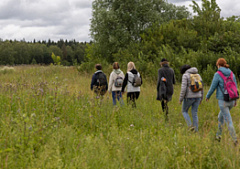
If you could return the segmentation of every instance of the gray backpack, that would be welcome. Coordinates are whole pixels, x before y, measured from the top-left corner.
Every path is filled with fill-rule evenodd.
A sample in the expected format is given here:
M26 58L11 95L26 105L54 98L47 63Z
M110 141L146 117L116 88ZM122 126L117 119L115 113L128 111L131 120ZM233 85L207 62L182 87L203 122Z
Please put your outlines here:
M123 78L119 76L118 75L116 79L115 80L115 84L114 82L115 87L122 87L123 83Z
M133 83L131 84L135 87L137 87L141 86L142 82L141 84L141 80L140 76L137 75L139 74L132 74L134 75L133 80L132 82L128 81L131 83Z

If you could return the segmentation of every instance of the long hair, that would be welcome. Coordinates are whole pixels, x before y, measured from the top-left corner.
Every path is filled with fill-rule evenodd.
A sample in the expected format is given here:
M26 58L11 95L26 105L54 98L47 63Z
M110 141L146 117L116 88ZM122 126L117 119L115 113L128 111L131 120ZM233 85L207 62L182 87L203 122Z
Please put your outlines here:
M128 72L132 70L132 69L136 69L135 64L133 62L129 62L127 66L127 70Z
M224 67L229 68L229 66L224 58L219 58L216 63L216 66L219 66L217 65Z
M183 74L189 69L192 67L189 65L183 65L180 69L180 73Z

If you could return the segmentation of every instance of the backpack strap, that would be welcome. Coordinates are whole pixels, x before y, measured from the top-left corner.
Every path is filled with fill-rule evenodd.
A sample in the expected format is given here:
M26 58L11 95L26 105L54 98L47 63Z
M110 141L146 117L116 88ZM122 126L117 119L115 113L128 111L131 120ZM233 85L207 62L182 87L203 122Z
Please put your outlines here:
M225 87L225 82L227 78L221 71L217 71L217 72L221 77L224 81L224 89ZM233 72L231 70L230 77L232 80L233 78ZM223 91L220 86L220 89L224 95L224 93Z
M139 72L136 73L138 74L133 74L133 73L129 71L128 73L130 73L134 76L133 77L134 80L135 76L139 76ZM128 81L132 84L134 83L129 80Z
M217 71L217 72L225 82L226 78L222 72L221 71ZM232 72L231 73L232 75Z

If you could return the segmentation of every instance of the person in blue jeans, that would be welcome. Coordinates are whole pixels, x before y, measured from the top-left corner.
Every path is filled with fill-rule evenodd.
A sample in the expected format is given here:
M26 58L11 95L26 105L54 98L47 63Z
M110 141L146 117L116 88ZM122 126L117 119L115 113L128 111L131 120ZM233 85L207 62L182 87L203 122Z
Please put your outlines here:
M233 140L235 145L239 144L238 143L236 135L231 116L230 111L237 103L235 100L229 101L224 101L224 93L223 95L224 87L224 81L218 73L216 72L213 78L211 86L206 96L206 101L208 101L215 90L217 88L216 97L218 100L218 102L220 110L218 117L218 130L216 136L216 138L219 142L221 139L222 128L224 124L224 120L227 123L228 127L228 129ZM216 63L217 68L218 66L218 71L221 71L227 78L231 73L231 69L230 71L229 66L224 58L219 58ZM237 87L237 82L234 74L233 73L233 78L235 82L235 83Z
M114 105L118 104L116 103L116 99L121 103L119 104L123 105L122 93L121 91L124 77L124 73L120 70L120 67L118 62L114 62L113 65L113 70L110 75L109 80L109 84L108 89L109 93L112 93L113 105ZM118 83L115 82L117 81Z
M182 79L180 96L179 100L179 104L182 104L182 113L185 120L190 130L193 131L197 132L198 130L198 114L197 116L198 110L199 104L200 104L203 98L203 91L202 89L196 92L195 91L193 92L191 88L190 89L191 83L190 77L192 74L198 76L201 81L202 81L202 79L200 75L198 73L198 69L189 65L183 65L181 68L181 74L183 74ZM193 121L193 124L192 124L190 116L189 117L188 111L191 106L192 117ZM182 103L183 101L183 105Z

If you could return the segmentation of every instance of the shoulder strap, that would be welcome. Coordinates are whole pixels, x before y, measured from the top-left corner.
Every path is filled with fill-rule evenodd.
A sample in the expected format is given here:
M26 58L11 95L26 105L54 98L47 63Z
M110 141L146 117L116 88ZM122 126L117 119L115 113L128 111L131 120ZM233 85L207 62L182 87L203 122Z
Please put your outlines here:
M232 70L230 76L232 80L233 78L233 73Z
M217 72L225 82L226 78L221 71L217 71ZM232 73L232 72L231 71L231 73Z

